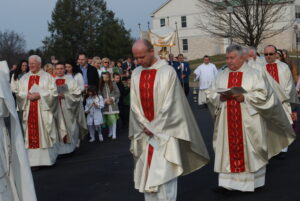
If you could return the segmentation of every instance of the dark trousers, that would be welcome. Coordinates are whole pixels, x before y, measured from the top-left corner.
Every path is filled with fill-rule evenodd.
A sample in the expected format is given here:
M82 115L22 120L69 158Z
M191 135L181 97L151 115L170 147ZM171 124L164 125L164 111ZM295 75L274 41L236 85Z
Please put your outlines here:
M181 84L184 90L186 96L188 96L190 88L189 86L189 82L185 83L181 82Z

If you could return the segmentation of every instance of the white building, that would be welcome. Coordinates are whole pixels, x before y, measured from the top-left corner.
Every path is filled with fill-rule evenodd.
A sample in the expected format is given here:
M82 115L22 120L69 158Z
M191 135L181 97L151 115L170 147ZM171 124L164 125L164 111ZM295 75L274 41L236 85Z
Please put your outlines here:
M206 55L210 55L223 54L228 44L228 39L222 38L215 38L203 31L201 31L197 25L201 16L201 8L198 0L167 0L165 3L152 13L152 25L154 30L160 27L168 26L176 30L176 24L177 22L178 34L177 46L173 47L169 50L176 56L179 52L179 47L182 54L189 60L200 58ZM282 33L272 38L265 40L258 48L260 52L265 44L273 44L279 48L294 51L296 48L296 40L300 51L300 31L296 38L295 30L291 27ZM300 0L291 1L287 6L286 13L286 17L282 18L283 20L275 26L281 26L286 23L295 20L295 24L298 24L299 30L300 30ZM160 48L156 48L155 50L157 53ZM179 46L178 45L179 40Z

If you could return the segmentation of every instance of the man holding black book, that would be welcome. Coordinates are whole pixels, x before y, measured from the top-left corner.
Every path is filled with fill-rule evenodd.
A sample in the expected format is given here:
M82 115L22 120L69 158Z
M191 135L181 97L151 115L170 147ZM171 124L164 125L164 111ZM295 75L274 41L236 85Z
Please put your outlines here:
M286 147L294 141L295 135L283 108L269 83L263 79L263 75L254 69L246 63L243 57L243 48L237 45L232 45L227 48L226 53L226 62L229 67L219 73L211 89L207 90L207 97L216 120L213 141L215 156L215 172L219 173L219 186L224 188L217 189L222 191L225 189L253 192L256 188L264 186L265 182L266 166L271 157L280 153L282 148Z

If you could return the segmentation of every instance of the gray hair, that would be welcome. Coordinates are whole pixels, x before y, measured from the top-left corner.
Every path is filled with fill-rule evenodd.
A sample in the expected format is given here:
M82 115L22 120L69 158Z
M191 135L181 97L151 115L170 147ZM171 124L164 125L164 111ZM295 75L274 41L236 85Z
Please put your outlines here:
M40 56L36 55L31 55L30 57L29 55L28 61L31 59L35 59L37 62L41 64L42 62L42 60Z
M242 56L243 55L243 51L244 49L239 45L231 45L227 47L226 50L226 54L228 54L232 52L236 52L239 56Z

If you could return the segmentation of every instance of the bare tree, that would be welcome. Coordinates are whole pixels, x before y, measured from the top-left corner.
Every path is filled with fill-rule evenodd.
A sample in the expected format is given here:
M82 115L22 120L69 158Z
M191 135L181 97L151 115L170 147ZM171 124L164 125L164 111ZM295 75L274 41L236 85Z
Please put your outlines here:
M0 30L0 60L7 60L8 64L10 65L17 64L17 63L21 57L24 57L25 47L25 41L23 36L13 31L7 31L1 32Z
M272 37L281 33L285 30L291 27L294 22L295 21L285 14L287 10L287 5L294 1L274 0L227 0L221 1L199 0L199 6L201 10L201 16L199 20L198 27L205 32L217 37L226 38L232 38L235 43L256 47L264 40ZM228 8L234 9L228 12Z

